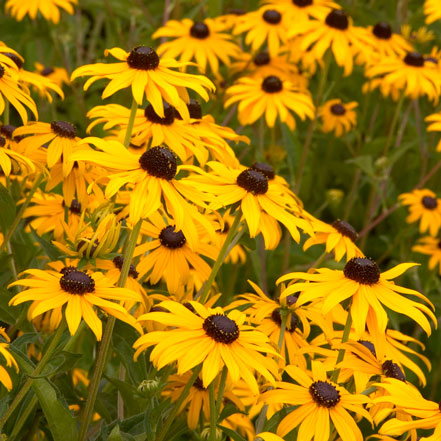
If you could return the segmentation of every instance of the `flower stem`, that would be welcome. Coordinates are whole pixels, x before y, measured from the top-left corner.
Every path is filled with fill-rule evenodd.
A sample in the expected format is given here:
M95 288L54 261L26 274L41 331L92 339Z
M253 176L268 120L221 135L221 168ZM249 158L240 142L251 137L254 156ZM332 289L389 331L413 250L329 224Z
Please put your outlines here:
M344 343L348 341L349 336L352 325L352 317L350 311L348 311L347 319L345 325L343 332L341 343ZM337 365L343 361L345 350L344 348L340 348L338 354L336 364ZM331 381L336 382L338 381L339 374L340 372L340 368L334 370L331 377Z
M42 372L48 362L48 361L52 359L55 351L66 327L66 322L63 320L54 335L49 346L36 367L23 386L15 397L13 401L5 413L0 420L0 432L3 427L9 418L19 405L30 389L35 378L39 376Z
M128 124L125 135L124 142L124 146L128 148L130 144L131 137L133 129L134 121L136 116L136 112L138 108L138 105L135 99L133 97L132 102L131 109Z
M80 431L79 441L85 441L87 437L87 431L92 418L99 385L102 376L109 352L112 335L116 319L113 315L108 320L104 331L102 340L98 354L92 379L89 386L88 395L83 415L83 419ZM118 287L124 287L127 280L131 262L143 219L140 219L133 228L131 233L126 251L124 257L124 261L118 283Z
M238 208L235 215L234 221L232 225L229 230L228 234L220 251L216 261L213 266L210 275L208 279L205 283L199 298L199 302L203 304L207 299L210 289L221 266L223 262L229 251L229 246L232 240L238 229L240 222L242 214L241 210Z
M228 373L228 370L226 366L224 366L222 372L219 387L217 400L216 405L216 415L219 415L221 408L226 381Z
M210 418L210 432L209 441L216 441L216 432L217 414L216 410L215 393L215 381L213 380L209 386L209 396Z
M193 369L193 374L188 382L182 391L171 412L167 419L163 425L162 429L158 436L156 437L156 441L163 441L180 408L185 398L187 397L190 390L197 378L202 368L202 363Z
M405 96L404 92L403 92L400 97L395 109L395 113L394 113L391 125L389 129L389 130L386 142L384 147L382 156L387 156L389 150L392 143L393 136L395 132L396 127Z

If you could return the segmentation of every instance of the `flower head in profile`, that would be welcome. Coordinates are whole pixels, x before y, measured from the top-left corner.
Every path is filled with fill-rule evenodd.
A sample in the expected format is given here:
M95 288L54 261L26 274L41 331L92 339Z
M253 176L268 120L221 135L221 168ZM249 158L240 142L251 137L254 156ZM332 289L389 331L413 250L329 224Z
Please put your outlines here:
M291 22L295 22L306 21L312 18L320 19L327 15L332 9L341 9L340 5L331 0L266 0L263 2L273 5L277 5L285 10L288 15Z
M8 343L0 342L0 354L2 357L2 362L0 365L0 381L6 388L9 392L12 388L12 381L10 376L8 372L3 365L5 363L7 367L14 367L17 372L19 371L18 365L14 358L11 354L8 349L10 338L6 333L4 328L0 326L0 334Z
M353 129L356 125L357 119L357 115L354 110L359 104L355 102L344 103L339 99L333 99L326 102L319 111L319 115L321 116L323 122L322 129L324 133L334 132L336 137L340 137Z
M22 174L25 175L35 172L35 167L32 161L25 156L14 150L11 145L12 144L11 139L4 135L0 133L0 168L5 176L9 176L11 172L15 174L21 171Z
M152 37L154 39L166 37L172 39L161 44L157 50L158 55L175 59L179 57L179 61L184 62L195 61L202 73L206 72L208 64L214 75L219 75L219 66L220 62L229 67L232 58L236 58L240 52L240 48L232 39L231 35L221 32L226 28L223 24L217 20L208 18L202 21L195 22L190 19L186 18L180 21L174 20L170 20L162 27L155 31Z
M427 129L428 132L441 132L441 112L437 112L426 117L425 120L428 124ZM437 152L441 151L441 138L437 145L436 150Z
M426 255L430 256L428 264L430 270L434 270L438 264L438 271L441 276L441 238L437 237L426 236L419 239L417 244L412 247L412 251Z
M166 312L153 312L140 316L139 320L152 320L172 327L165 331L150 332L140 337L133 345L136 350L135 357L151 346L155 346L150 354L150 358L159 370L167 364L177 361L177 375L184 374L191 369L202 363L202 370L201 374L203 387L207 388L225 366L234 385L241 378L247 383L254 393L258 394L259 390L255 374L260 373L269 383L274 384L274 377L277 373L277 366L271 356L278 356L264 334L245 324L246 315L237 310L231 311L226 315L220 306L210 310L198 302L190 301L191 309L174 301L164 301L159 305ZM262 352L270 355L265 357Z
M14 306L32 300L30 315L31 320L45 312L66 306L64 313L71 335L75 335L82 318L100 341L102 336L102 323L95 310L94 306L140 330L139 326L131 315L118 303L110 300L124 301L129 300L140 301L138 294L128 289L116 287L99 272L89 273L72 266L67 266L60 271L32 269L24 271L31 277L18 280L8 286L23 286L29 288L12 297L9 304Z
M133 97L140 106L143 102L144 95L159 116L164 117L163 100L174 106L185 119L190 118L186 103L189 99L187 88L193 90L204 99L208 100L207 90L214 91L214 85L209 79L203 76L180 72L171 69L185 67L189 63L182 63L170 58L160 58L155 50L146 46L138 46L129 53L120 48L106 49L105 54L110 54L120 62L116 63L98 63L79 67L72 73L71 80L84 76L91 76L83 86L86 91L91 84L100 79L107 79L111 80L102 93L102 98L107 98L122 89L131 87Z
M18 21L21 21L27 14L34 21L37 17L38 12L47 20L52 22L58 24L60 20L60 8L64 10L71 15L75 12L73 6L77 4L78 0L34 0L30 1L12 0L7 0L5 6L6 12L10 14Z
M435 237L438 233L441 227L441 199L437 197L435 193L428 189L416 189L409 193L404 193L399 196L399 198L402 204L409 206L409 214L406 219L406 223L413 223L419 221L419 229L420 233L425 233L427 230L431 236Z

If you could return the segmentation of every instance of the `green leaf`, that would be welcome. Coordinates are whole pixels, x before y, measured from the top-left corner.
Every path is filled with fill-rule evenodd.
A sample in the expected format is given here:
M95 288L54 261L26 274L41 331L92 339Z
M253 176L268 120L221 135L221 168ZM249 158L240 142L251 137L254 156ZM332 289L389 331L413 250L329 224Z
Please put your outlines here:
M240 413L245 414L247 413L243 412L237 408L237 406L232 403L228 403L223 409L218 419L218 423L219 423L230 416L231 415Z
M123 441L123 438L120 431L119 425L116 425L113 429L109 435L108 440L109 441Z
M43 250L49 258L53 261L55 261L59 259L62 254L53 244L46 240L42 237L30 226L30 228L33 234L33 238L38 242Z
M228 428L221 425L218 425L218 426L226 435L230 437L235 441L245 441L247 440L233 430Z
M8 190L0 183L0 227L1 231L6 234L9 229L15 218L16 212L16 205Z
M74 418L69 410L62 405L60 397L58 397L55 389L47 379L35 379L31 385L39 401L41 407L45 416L54 441L78 441L78 433L76 423L76 418ZM21 356L18 351L14 351L14 355L21 371L30 376L33 371L33 367L25 357Z
M366 155L364 156L359 156L359 157L347 160L346 163L353 164L354 164L358 167L367 175L372 179L376 179L375 171L373 163L373 160L371 155Z

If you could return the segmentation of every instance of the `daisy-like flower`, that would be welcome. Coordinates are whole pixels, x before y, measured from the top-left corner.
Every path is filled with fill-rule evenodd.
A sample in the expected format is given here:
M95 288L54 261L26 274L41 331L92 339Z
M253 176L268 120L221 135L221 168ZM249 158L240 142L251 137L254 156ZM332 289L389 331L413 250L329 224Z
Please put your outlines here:
M344 103L339 99L333 99L326 102L319 110L319 114L323 120L322 131L325 133L334 132L336 137L340 137L354 128L357 122L357 115L354 110L359 104L355 102Z
M72 73L71 80L83 76L91 76L84 85L85 91L95 81L106 78L111 80L102 93L102 99L107 98L123 88L131 87L133 97L140 106L143 102L144 95L159 116L164 117L163 99L174 106L185 119L190 118L186 104L189 98L187 88L196 91L205 101L209 100L207 90L214 91L215 87L209 79L203 76L189 74L173 70L169 68L180 68L185 66L189 63L181 63L169 58L160 58L153 48L140 45L128 53L120 48L113 48L105 51L105 55L109 54L121 62L112 64L98 63L79 67Z
M279 278L277 284L292 279L306 281L291 284L282 292L281 298L300 291L302 292L296 304L302 305L314 299L323 298L322 312L325 314L332 310L335 306L347 299L352 299L350 310L356 335L361 336L367 326L371 335L383 340L388 321L388 316L384 306L392 310L409 317L420 325L429 336L431 332L431 327L426 315L431 318L436 326L436 319L432 311L423 304L409 299L401 294L409 294L417 297L426 302L433 308L431 302L423 295L417 291L397 285L392 281L410 268L419 265L414 263L403 263L381 273L379 267L373 260L362 257L356 257L347 262L343 271L324 268L316 270L316 273L293 272Z
M303 248L305 251L314 245L326 243L326 253L334 251L335 259L338 263L346 253L346 259L349 260L355 257L363 257L364 255L359 248L355 245L355 241L358 235L355 229L348 222L340 220L335 220L332 224L328 224L317 219L313 218L313 227L315 235L307 240L304 244Z
M243 15L239 17L233 32L236 35L246 32L245 43L251 46L251 51L256 52L263 44L267 45L270 56L277 56L281 46L287 42L287 33L290 23L287 14L285 14L284 9L277 6L263 6L257 10Z
M72 266L67 266L60 271L31 269L24 272L32 277L18 280L9 285L10 287L19 285L30 288L16 295L10 300L9 304L14 306L28 301L33 301L31 319L36 317L46 312L66 305L64 313L71 336L75 334L83 318L95 335L97 340L101 340L102 332L102 323L93 307L94 306L140 330L139 326L134 319L121 305L109 300L126 301L140 301L139 295L129 289L116 287L99 272L89 274Z
M265 164L258 164L246 169L242 168L236 169L229 168L220 163L211 161L206 164L212 170L208 173L194 167L186 167L201 175L188 177L190 184L207 193L207 198L215 196L216 200L209 205L215 210L240 202L240 208L249 228L250 238L262 233L266 249L273 249L278 245L281 235L281 230L278 222L282 223L288 230L297 243L300 239L299 227L312 236L313 232L310 222L301 218L303 210L298 199L288 188L277 182L274 171Z
M0 342L0 354L3 356L4 360L0 366L0 381L6 388L9 392L12 388L12 382L11 378L9 374L3 365L5 361L8 368L13 366L18 373L19 369L17 363L14 358L10 353L8 349L9 344L10 340L9 336L7 335L4 328L0 327L0 335L5 338L8 343Z
M349 75L353 69L353 58L355 54L364 48L366 44L372 46L370 39L358 28L353 26L350 18L344 11L335 9L319 20L310 20L297 23L289 29L288 34L289 38L298 36L302 37L300 41L300 49L304 51L309 49L318 58L323 58L327 49L331 49L336 62L339 66L343 67L345 76Z
M441 132L441 112L437 112L426 117L425 120L428 124L427 131L430 132ZM441 138L437 145L436 150L437 151L441 151Z
M219 60L224 65L229 66L232 58L237 58L240 52L239 46L234 42L229 34L221 32L226 28L221 22L208 18L202 21L198 22L186 18L180 21L170 20L153 34L152 38L155 39L165 37L174 39L161 44L157 50L158 55L174 59L179 57L179 61L184 62L195 61L203 74L205 72L208 64L211 70L215 75L219 75Z
M403 205L409 206L409 214L406 219L406 223L413 223L419 221L419 229L420 233L425 233L427 230L431 236L435 237L441 227L441 199L437 197L435 193L428 189L417 189L409 193L404 193L399 196L399 199Z
M439 268L438 271L441 276L441 239L429 236L425 236L427 237L420 238L417 244L412 247L412 251L414 251L426 255L430 256L428 264L430 270L434 270L438 264Z
M18 70L12 68L0 61L0 115L3 114L5 107L5 99L17 110L24 124L28 122L28 117L26 108L30 110L36 119L38 119L38 114L35 102L33 100L29 95L29 91L19 84L20 79Z
M425 0L424 3L423 7L424 13L426 16L426 24L430 24L440 19L441 19L441 14L439 1L437 0Z
M286 123L291 130L295 129L296 124L291 112L293 112L304 121L307 118L314 119L314 105L309 93L306 90L295 87L290 81L282 79L274 75L263 78L258 78L248 77L240 78L236 84L226 90L227 98L225 105L226 108L238 101L238 118L240 123L244 125L252 124L264 114L266 122L269 127L274 127L277 117L279 117L281 121Z
M11 149L10 144L10 140L0 134L0 167L3 172L5 176L9 176L11 172L16 173L20 170L22 171L24 175L32 173L35 171L35 167L33 163L25 156Z
M339 5L331 0L265 0L265 3L276 5L283 8L289 16L290 22L295 21L295 23L308 20L311 18L320 19L327 15L332 9L340 9Z
M187 200L202 207L206 207L202 193L186 181L174 179L179 170L175 155L168 148L156 146L148 150L141 155L134 154L127 150L120 142L111 140L107 141L92 137L82 140L99 148L101 152L92 150L74 153L70 159L89 161L100 166L106 167L114 171L108 177L109 181L106 187L105 194L106 198L110 199L119 191L122 186L129 184L135 186L130 194L129 213L130 220L134 225L141 218L147 218L162 207L162 202L164 198L166 209L175 223L175 227L177 231L181 230L190 244L194 246L198 240L195 230L194 222L198 222L214 235L212 226Z
M143 256L137 266L137 270L141 276L147 275L146 281L155 286L162 278L166 281L168 293L175 294L181 292L190 280L190 269L194 268L202 281L206 281L210 274L211 268L201 256L207 257L215 262L218 254L217 248L200 240L196 244L192 250L189 246L186 237L182 231L178 230L172 223L166 224L163 217L157 212L150 216L148 221L144 221L141 230L141 234L150 237L152 241L145 241L135 248L134 256Z
M35 68L37 73L42 76L49 79L61 88L64 84L68 85L70 82L69 76L65 68L53 66L54 67L46 66L36 61Z
M20 136L31 135L25 137L21 142L22 146L29 155L31 155L43 146L47 146L47 164L50 169L62 158L63 168L63 175L66 176L70 173L75 163L69 159L72 154L75 147L81 139L77 135L77 131L74 125L65 121L53 121L52 123L38 122L32 122L25 126L17 128L14 132L14 136Z
M37 17L38 11L47 20L57 24L60 20L60 13L59 8L61 8L71 15L74 13L73 5L76 5L78 0L7 0L5 6L6 12L10 14L18 21L21 21L27 14L34 21Z
M438 102L441 91L441 78L437 67L432 63L425 60L423 55L417 52L409 52L403 57L390 57L381 59L374 65L367 68L365 74L369 78L374 79L380 77L381 81L398 90L406 96L413 99L426 95L434 104Z
M363 441L363 436L354 419L348 411L354 412L372 422L371 416L363 407L364 403L369 403L370 399L366 396L361 394L351 394L342 387L328 380L325 368L321 362L311 361L312 371L306 371L292 365L286 366L285 371L298 385L286 382L277 382L277 389L265 392L260 399L270 404L275 403L282 403L299 406L282 419L277 429L277 434L283 437L299 426L297 441L310 441L314 436L314 441L328 440L330 435L330 422L332 422L342 441Z
M133 345L136 350L135 358L150 346L155 346L151 353L150 358L158 369L172 362L177 361L177 374L181 375L198 365L203 363L201 375L203 387L207 388L225 366L234 385L241 378L246 382L255 394L260 393L254 372L260 373L270 383L274 385L274 378L277 374L277 365L270 356L277 354L270 344L266 336L252 327L244 324L246 315L237 310L232 311L225 315L221 307L210 309L197 302L190 302L195 313L185 306L173 301L166 301L158 305L169 312L153 312L141 316L138 320L151 320L173 327L165 331L151 332L140 337ZM262 356L261 351L270 355Z

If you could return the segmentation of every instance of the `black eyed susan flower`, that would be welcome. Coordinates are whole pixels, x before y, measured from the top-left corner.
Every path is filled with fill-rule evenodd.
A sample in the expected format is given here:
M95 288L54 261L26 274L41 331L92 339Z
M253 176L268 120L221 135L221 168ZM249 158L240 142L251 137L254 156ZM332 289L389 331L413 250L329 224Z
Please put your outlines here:
M289 16L292 21L293 19L296 23L300 21L305 21L311 18L320 19L327 15L332 9L340 9L339 5L331 0L266 0L265 3L276 5L283 8Z
M246 315L237 310L232 311L225 315L221 307L210 309L197 302L190 302L195 312L177 302L166 301L158 305L169 312L153 312L141 316L139 320L152 320L173 327L165 331L151 332L140 337L134 344L136 359L142 351L151 346L155 346L150 356L155 366L159 369L170 363L177 361L177 375L182 375L199 364L203 363L201 375L203 387L207 388L225 366L234 385L241 377L249 386L255 394L260 393L254 373L259 372L269 383L274 384L274 378L277 374L277 365L270 356L277 354L269 343L266 336L252 327L244 324ZM261 352L269 354L266 358Z
M73 5L76 5L78 0L27 0L23 1L17 0L7 0L5 6L5 11L13 16L17 21L21 21L27 14L34 21L37 17L38 12L47 20L57 24L60 20L60 13L59 8L65 10L68 14L72 15L74 11Z
M237 58L240 52L239 46L234 42L229 34L222 32L226 26L217 20L207 18L207 19L197 22L186 18L180 21L174 20L169 21L155 32L152 37L154 39L165 37L174 39L161 44L157 50L158 55L175 59L179 57L179 61L184 62L195 61L202 73L206 72L208 64L214 75L219 75L219 60L224 65L229 66L232 58Z
M441 14L439 2L436 0L425 0L424 3L423 7L424 13L426 16L426 24L430 24L440 19L441 19Z
M203 282L207 280L212 269L201 256L207 257L215 262L218 253L217 248L203 241L196 230L193 234L199 238L191 249L188 243L186 237L182 231L178 230L170 219L167 225L162 215L157 212L149 216L148 221L144 221L140 233L153 239L136 247L134 256L142 256L140 261L136 268L141 276L147 275L146 280L154 286L163 278L167 285L167 290L172 294L183 294L184 287L190 282L191 275L190 271L191 267L196 271Z
M5 137L0 134L0 167L3 172L5 176L9 176L11 172L14 173L18 173L20 170L24 176L25 175L35 172L35 168L34 164L25 156L19 153L12 149L10 145L11 143L9 139Z
M6 363L6 367L11 367L13 366L18 373L19 369L17 363L14 358L10 353L8 349L10 338L6 333L4 328L0 327L0 335L7 340L8 343L0 342L0 353L4 359L0 365L0 381L6 388L9 392L12 388L12 381L10 376L8 372L2 364Z
M425 60L423 55L418 52L408 52L404 57L390 57L381 59L374 65L367 68L365 74L369 78L374 79L379 77L381 81L398 90L406 96L412 99L416 99L421 96L427 96L429 100L437 103L441 92L441 79L437 66L430 62Z
M256 167L235 169L229 168L220 163L211 161L206 164L212 170L208 173L193 167L187 167L201 176L191 176L185 180L207 194L207 198L217 198L209 206L215 210L240 202L240 208L248 226L250 237L254 237L261 233L263 234L266 249L273 249L278 245L281 235L280 222L287 228L293 238L298 242L300 238L299 228L313 236L313 231L310 222L302 218L302 208L301 203L289 189L276 181L274 170L265 164Z
M59 120L51 123L39 122L32 122L25 126L17 128L14 132L14 136L27 136L20 141L22 146L29 155L31 155L43 146L47 146L47 164L50 169L62 159L63 169L63 175L66 176L70 173L75 163L69 159L80 139L77 135L77 131L74 125L68 122Z
M304 89L300 89L294 86L290 81L284 80L274 75L263 78L246 77L240 78L236 84L226 90L227 98L225 104L226 108L238 101L238 117L241 124L245 125L252 124L263 115L265 114L265 120L269 127L274 127L277 117L279 117L281 121L286 123L291 130L294 130L296 124L291 112L293 112L303 120L314 117L314 105L309 93Z
M17 110L24 124L26 124L28 120L28 116L26 108L30 110L36 119L38 119L38 112L35 103L29 94L29 90L20 85L19 71L0 61L0 116L5 111L5 99Z
M109 54L121 62L112 64L100 63L82 66L76 69L71 76L72 80L81 76L91 76L84 85L85 90L97 80L106 78L111 80L103 91L102 98L107 98L123 88L131 87L133 96L139 106L143 104L144 95L159 116L164 117L163 99L174 106L185 119L190 118L186 104L189 100L187 89L192 89L207 101L208 97L206 89L214 91L214 85L208 78L198 75L194 75L172 70L171 68L185 67L189 63L181 63L169 58L160 58L154 49L144 46L138 46L129 53L118 47L104 51L107 56Z
M130 221L135 224L142 218L147 218L163 206L164 199L164 207L174 220L177 231L181 230L192 247L197 243L198 238L195 234L195 222L201 223L212 235L214 230L210 223L187 200L202 207L206 207L202 193L185 181L174 179L179 171L175 155L166 147L154 147L148 150L141 155L134 154L127 150L124 145L117 141L111 140L107 141L97 138L85 138L84 143L92 144L102 151L95 151L91 150L84 152L79 152L72 155L71 159L89 161L103 167L110 168L113 172L108 177L109 181L106 187L105 194L108 199L112 198L124 185L131 184L134 190L130 193L129 212Z
M52 67L44 65L36 61L35 65L36 73L44 77L49 79L53 83L54 83L61 88L64 85L70 84L69 76L66 69L61 67L54 66Z
M441 276L441 239L429 236L427 236L419 239L417 244L412 247L412 251L414 251L426 255L430 256L428 264L430 270L434 270L438 264L439 268L439 273Z
M392 281L410 268L419 264L407 263L400 264L382 273L374 260L362 257L356 257L347 262L343 271L324 268L316 270L315 274L298 272L291 273L279 278L277 282L279 283L294 279L299 279L307 281L289 285L280 295L284 297L296 292L301 291L297 304L301 305L318 298L324 298L322 310L325 315L337 305L347 299L352 299L350 310L356 335L361 336L367 326L370 334L379 338L384 336L388 321L388 316L384 306L399 313L407 316L418 323L429 336L431 332L431 327L426 315L436 323L435 316L429 308L421 303L409 299L401 294L408 294L419 298L433 306L427 298L417 291L397 285Z
M427 128L428 133L429 132L441 132L441 113L437 112L426 117L425 120L429 124ZM436 150L437 151L441 151L441 138L437 145Z
M138 294L128 289L115 287L103 274L96 272L91 274L72 266L67 266L60 271L32 269L24 271L31 277L15 281L8 286L24 286L29 288L14 296L9 304L14 306L28 301L33 301L31 319L36 317L46 312L66 305L64 312L70 333L74 336L82 319L83 319L96 336L97 340L101 340L102 332L102 323L94 309L94 306L140 330L139 326L134 319L121 305L109 300L126 301L140 301Z
M312 360L312 372L303 370L293 365L286 366L285 371L298 385L286 382L277 382L277 389L265 392L260 398L269 404L277 402L299 406L282 419L277 429L277 434L283 437L299 426L297 441L310 441L314 435L314 441L328 440L330 435L330 422L332 421L334 427L342 441L363 441L363 436L354 419L348 411L354 412L372 422L371 417L362 405L371 401L367 396L359 394L352 394L342 387L330 381L327 376L325 368L322 363Z
M441 199L436 196L430 189L417 189L409 193L404 193L399 196L401 203L409 206L409 214L406 219L406 223L413 223L419 221L419 229L420 233L425 233L427 230L431 236L436 237L441 226Z
M336 137L340 137L344 134L352 130L356 126L357 120L357 115L354 110L359 104L355 102L344 103L339 99L333 99L326 102L319 110L319 114L321 117L323 122L322 127L322 131L325 133L334 132Z
M233 32L236 35L246 32L245 43L251 46L251 51L255 52L263 45L267 46L270 56L277 56L281 46L285 44L287 40L287 34L289 23L288 17L285 13L282 7L272 6L264 6L255 11L243 15L239 17Z
M348 222L340 220L335 220L332 224L328 224L317 219L313 218L312 221L315 235L306 241L303 247L305 251L314 245L326 243L326 253L334 251L335 259L338 263L346 253L346 259L349 260L355 257L364 257L364 255L361 251L355 244L358 235L355 229Z

